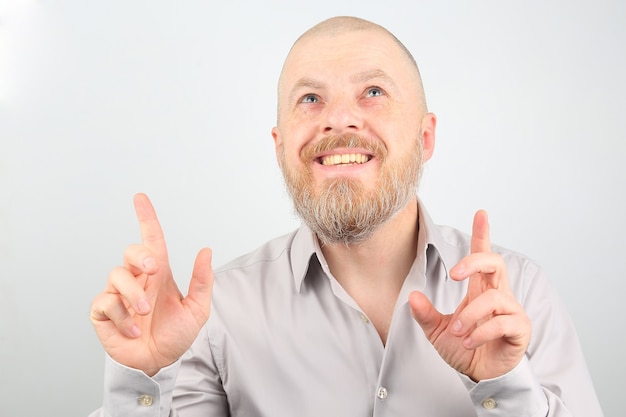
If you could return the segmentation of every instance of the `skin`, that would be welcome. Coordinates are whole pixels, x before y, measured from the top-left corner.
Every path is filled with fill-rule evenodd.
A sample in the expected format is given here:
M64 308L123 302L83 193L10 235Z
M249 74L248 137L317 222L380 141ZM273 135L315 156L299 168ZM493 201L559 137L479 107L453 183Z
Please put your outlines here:
M283 149L287 164L293 169L301 169L300 152L305 145L320 139L324 135L352 132L359 133L384 142L388 149L390 160L396 159L414 145L420 133L424 131L425 151L425 160L429 159L434 148L434 128L436 120L433 114L424 114L417 97L422 96L420 77L411 67L408 60L391 39L381 36L381 31L347 32L339 36L319 35L302 38L292 49L285 63L279 85L279 123L272 131L277 154ZM325 167L320 164L311 164L316 176L316 185L320 185L323 180L339 176L356 176L365 184L374 184L379 166L379 160L373 160L366 164L339 168ZM342 153L343 149L336 149L333 153ZM400 62L400 69L394 66Z
M440 355L451 367L477 381L494 378L503 375L513 369L522 359L528 346L531 330L531 323L523 308L516 300L509 287L506 268L503 259L491 251L487 213L481 210L475 214L471 242L471 253L450 270L450 277L457 281L469 279L468 291L464 299L453 314L443 315L435 309L425 295L419 292L412 293L409 298L412 314Z
M279 82L279 110L277 126L271 130L277 154L284 153L283 168L302 169L306 164L312 169L314 185L320 188L326 179L346 176L357 178L369 189L373 187L382 162L375 158L364 164L343 166L322 166L317 157L304 160L299 157L303 147L329 134L357 133L383 144L389 153L385 164L395 164L418 140L422 142L425 162L434 152L436 117L425 109L419 72L398 42L378 26L345 18L338 18L299 39L288 55ZM213 277L210 249L203 248L197 256L187 297L183 297L173 280L161 227L148 197L140 193L134 198L143 244L129 246L124 254L124 264L111 272L105 291L93 300L90 318L106 351L118 362L153 375L160 369L176 361L189 347L208 318ZM491 252L487 214L481 210L475 214L470 253L450 271L451 279L458 280L470 279L467 295L452 315L442 315L421 292L412 293L409 300L413 316L442 358L455 369L477 381L502 375L514 368L524 356L530 337L530 321L510 290L505 266L501 257ZM332 273L370 318L384 343L400 288L414 260L417 248L417 202L416 198L364 242L357 245L324 244L322 249ZM355 153L353 149L332 149L331 153Z
M111 270L105 291L95 297L91 306L90 317L97 335L105 350L113 359L129 367L142 370L149 376L155 375L162 368L176 361L190 346L209 316L213 276L211 265L211 251L207 247L200 250L195 261L187 297L183 297L174 281L170 267L163 233L154 209L147 196L139 193L133 199L143 244L131 245L124 251L124 265Z
M312 169L315 187L322 187L325 180L340 177L358 178L368 191L375 187L382 162L375 158L364 164L347 166L324 166L318 162L318 156L358 152L362 150L338 148L304 161L299 157L303 148L327 135L335 134L356 133L383 143L388 152L386 164L394 164L421 140L424 148L424 160L428 160L433 153L436 118L432 113L426 113L418 98L423 96L419 75L404 52L388 34L377 28L366 30L342 32L338 35L333 31L302 37L294 46L286 60L279 85L279 125L272 130L277 155L284 153L283 169L302 170L305 163ZM369 317L385 343L398 293L415 257L417 240L417 201L415 199L363 244L349 246L326 244L322 249L333 274Z

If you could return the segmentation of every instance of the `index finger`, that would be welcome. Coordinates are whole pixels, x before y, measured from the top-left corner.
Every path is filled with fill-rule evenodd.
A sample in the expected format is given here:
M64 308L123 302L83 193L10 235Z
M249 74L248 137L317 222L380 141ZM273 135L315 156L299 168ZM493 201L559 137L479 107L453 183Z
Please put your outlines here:
M163 233L155 211L147 195L139 193L134 196L134 205L136 214L139 224L143 245L149 249L156 255L163 260L167 260L167 250Z
M490 242L488 217L487 212L483 210L480 210L475 213L472 232L471 243L471 253L487 252L491 252L491 244Z

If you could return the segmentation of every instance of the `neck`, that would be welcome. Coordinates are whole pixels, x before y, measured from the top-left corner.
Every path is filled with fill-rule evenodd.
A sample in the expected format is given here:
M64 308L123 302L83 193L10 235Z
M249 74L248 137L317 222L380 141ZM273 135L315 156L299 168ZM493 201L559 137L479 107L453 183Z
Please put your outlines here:
M353 245L335 244L323 245L322 250L332 274L347 292L352 297L368 316L377 329L384 343L400 289L414 261L417 251L418 223L418 212L417 199L413 199L409 204L378 230L367 241Z
M323 245L322 251L334 276L341 282L350 280L352 276L356 275L359 282L368 281L374 282L379 281L389 284L388 279L384 279L379 272L384 271L386 276L393 275L397 281L403 282L416 256L417 244L417 223L418 219L417 210L417 200L413 199L399 212L378 230L367 240L358 244L346 245L340 243Z

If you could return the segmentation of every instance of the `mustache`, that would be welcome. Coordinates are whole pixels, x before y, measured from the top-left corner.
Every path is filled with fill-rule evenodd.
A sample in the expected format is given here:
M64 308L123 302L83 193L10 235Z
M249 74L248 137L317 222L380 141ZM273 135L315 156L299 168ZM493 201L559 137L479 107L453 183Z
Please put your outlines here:
M370 139L360 135L352 133L346 133L338 135L328 135L316 142L307 144L301 151L301 158L304 160L311 160L321 153L333 150L339 148L357 148L362 149L370 153L375 157L381 160L385 159L387 155L387 147L379 140Z

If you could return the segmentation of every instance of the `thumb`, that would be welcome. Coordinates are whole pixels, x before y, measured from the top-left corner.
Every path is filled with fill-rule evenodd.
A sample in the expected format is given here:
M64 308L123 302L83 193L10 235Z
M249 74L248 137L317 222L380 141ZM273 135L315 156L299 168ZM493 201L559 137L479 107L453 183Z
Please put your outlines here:
M208 248L202 248L198 254L195 261L189 287L187 300L197 306L204 320L208 318L210 310L211 297L214 277L211 264L212 258L212 251Z
M423 293L418 291L414 291L409 296L409 302L412 316L422 328L426 335L430 335L440 324L443 316L432 304L428 298Z

